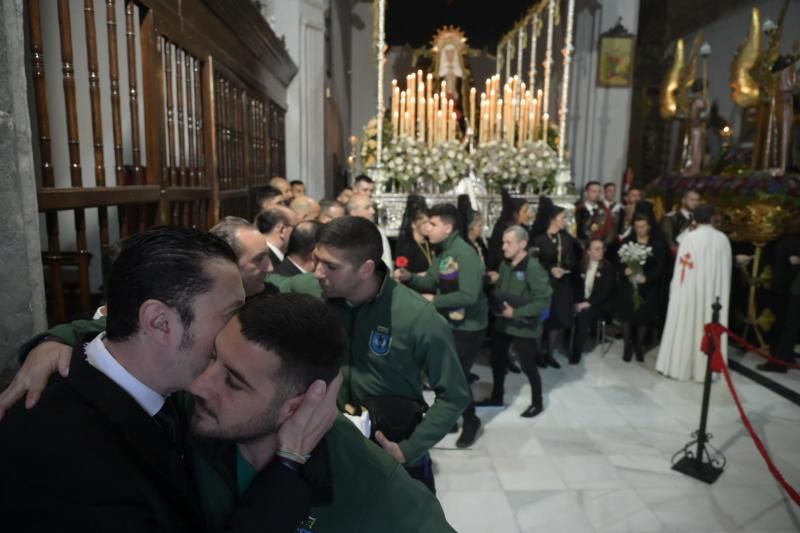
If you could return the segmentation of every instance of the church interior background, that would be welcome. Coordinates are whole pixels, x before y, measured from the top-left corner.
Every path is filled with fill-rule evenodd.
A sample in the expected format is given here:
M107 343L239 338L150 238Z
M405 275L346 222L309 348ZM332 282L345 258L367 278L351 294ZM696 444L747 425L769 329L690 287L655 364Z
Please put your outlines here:
M499 189L506 188L536 206L542 193L572 213L585 183L593 180L642 189L660 217L673 209L683 193L693 187L722 213L719 223L739 253L753 256L733 289L743 295L735 330L763 348L774 322L774 278L780 237L800 232L800 0L510 0L492 3L457 0L5 0L0 7L0 165L2 238L0 368L13 367L19 342L50 325L88 316L100 302L112 242L157 224L171 223L207 229L227 214L252 218L256 190L277 175L303 181L310 197L334 197L361 172L374 177L380 223L395 238L409 192L419 192L438 204L465 192L485 215L487 237L501 208ZM621 341L611 336L575 367L542 370L547 409L533 423L518 416L528 394L525 378L513 374L507 387L512 409L480 412L486 432L473 448L460 450L449 435L434 450L438 496L456 531L785 532L800 530L800 511L770 473L743 426L725 382L715 381L710 393L709 431L728 462L719 481L708 485L670 469L675 456L697 428L703 385L665 379L653 370L658 346L652 345L642 366L621 362ZM800 376L797 371L766 376L755 368L762 360L751 353L732 351L734 380L751 420L787 483L800 487ZM476 397L487 394L491 373L485 362L477 367Z

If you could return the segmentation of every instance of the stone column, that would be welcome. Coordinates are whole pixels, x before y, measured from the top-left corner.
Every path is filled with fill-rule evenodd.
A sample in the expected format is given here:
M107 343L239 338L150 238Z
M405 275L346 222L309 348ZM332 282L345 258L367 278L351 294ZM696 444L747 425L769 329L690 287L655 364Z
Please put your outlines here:
M34 158L31 128L31 103L29 77L29 62L26 58L27 39L24 12L26 2L22 0L3 0L0 4L0 227L3 233L0 239L0 333L0 371L15 360L16 349L22 341L46 327L45 297L40 245L39 222L36 189L36 163Z

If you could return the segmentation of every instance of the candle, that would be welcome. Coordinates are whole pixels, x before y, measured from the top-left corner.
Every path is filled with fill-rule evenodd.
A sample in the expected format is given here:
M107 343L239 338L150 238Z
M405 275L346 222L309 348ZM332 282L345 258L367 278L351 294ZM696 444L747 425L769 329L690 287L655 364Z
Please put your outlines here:
M480 143L484 143L487 142L487 136L488 128L484 127L484 124L488 124L489 120L489 115L487 110L484 114L483 114L481 119L482 137ZM488 106L485 108L488 110Z
M409 114L409 128L408 133L411 138L414 138L416 134L415 120L416 98L413 97L413 93L411 93L410 98L407 103L407 110Z
M520 110L520 126L518 140L518 146L522 147L526 139L527 126L528 106L528 100L525 98L523 98L521 103Z
M426 122L425 114L426 106L425 97L421 95L420 100L418 118L418 136L420 141L424 142L425 138Z
M537 137L538 125L538 113L537 115L538 102L536 98L532 98L532 108L530 112L531 116L531 127L530 125L531 136L530 134L531 140L535 141Z
M535 140L535 128L536 124L535 119L535 113L529 111L528 116L528 127L527 140Z
M504 100L501 98L499 98L495 107L495 113L496 113L493 131L493 140L502 140L503 122Z
M428 147L432 146L433 142L434 128L434 101L432 98L428 98L427 103L427 133Z
M470 103L469 128L474 131L475 127L475 120L476 90L474 87L470 89Z
M436 142L441 142L443 137L443 129L444 117L441 109L437 111Z
M456 140L456 124L457 116L455 112L451 113L450 131L449 140Z
M392 103L392 119L393 133L394 137L399 137L400 95L400 90L397 86L396 80L393 80Z
M548 137L547 133L548 129L549 114L545 112L544 114L543 112L542 129L543 127L542 136L542 140L547 143L547 137Z
M404 114L404 132L406 136L410 136L411 134L410 114L407 110Z
M494 89L491 89L489 100L489 108L488 106L489 120L487 129L488 141L493 139L494 124L494 120L496 112L496 94Z
M406 135L405 123L404 119L406 111L406 95L405 91L401 91L400 96L399 114L400 122L400 135Z

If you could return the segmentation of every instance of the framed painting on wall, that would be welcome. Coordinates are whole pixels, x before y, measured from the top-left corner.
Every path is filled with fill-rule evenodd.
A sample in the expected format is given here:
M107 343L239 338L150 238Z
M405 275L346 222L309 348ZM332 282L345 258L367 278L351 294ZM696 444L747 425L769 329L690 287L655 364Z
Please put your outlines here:
M635 36L629 32L622 24L621 17L615 26L601 35L598 51L598 86L613 88L623 88L631 86L633 78L634 55L635 49Z

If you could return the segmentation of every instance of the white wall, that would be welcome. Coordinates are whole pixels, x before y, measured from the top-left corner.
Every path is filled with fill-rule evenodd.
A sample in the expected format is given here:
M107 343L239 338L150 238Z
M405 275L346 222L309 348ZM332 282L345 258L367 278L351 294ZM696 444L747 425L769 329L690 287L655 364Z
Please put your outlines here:
M310 196L321 197L325 194L324 142L325 54L325 13L329 0L274 0L265 7L267 17L274 17L275 24L274 29L279 37L284 37L289 54L299 70L289 86L287 95L286 134L286 178L290 180L298 179L304 181Z
M777 23L783 0L760 0L744 4L732 10L702 30L704 40L711 44L712 54L708 63L709 85L708 92L710 100L718 103L720 115L734 124L734 143L738 138L741 128L742 110L733 102L729 85L730 66L738 47L748 35L752 7L759 7L762 23L768 18ZM792 44L800 38L800 0L792 0L785 19L781 44L781 54L788 54L792 52ZM685 35L687 57L696 33ZM702 76L702 61L698 65L698 77ZM768 46L768 39L762 37L762 47Z
M632 33L637 34L639 14L639 0L603 0L601 7L593 13L585 6L591 2L579 0L576 5L575 38L575 53L572 69L570 94L571 109L568 114L569 130L568 134L574 181L579 190L585 182L592 180L621 182L622 176L626 168L632 92L632 88L603 88L597 86L597 67L599 35L616 24L618 18L622 16L622 24ZM637 40L647 37L636 35Z

